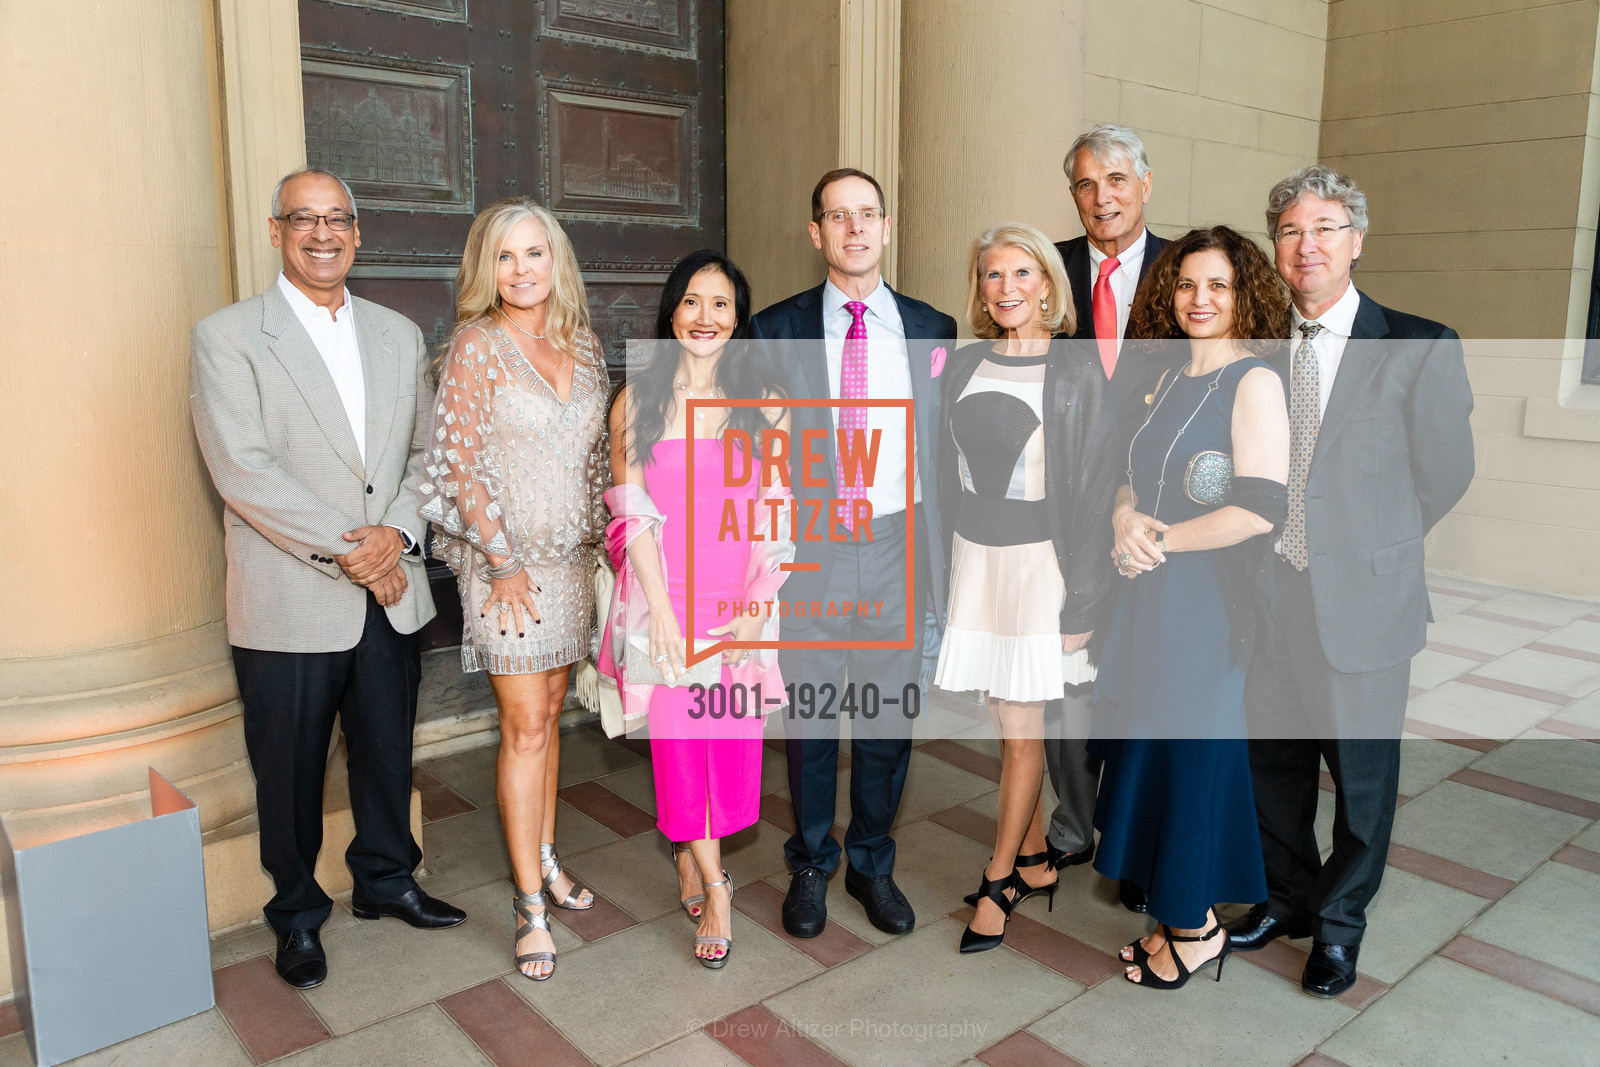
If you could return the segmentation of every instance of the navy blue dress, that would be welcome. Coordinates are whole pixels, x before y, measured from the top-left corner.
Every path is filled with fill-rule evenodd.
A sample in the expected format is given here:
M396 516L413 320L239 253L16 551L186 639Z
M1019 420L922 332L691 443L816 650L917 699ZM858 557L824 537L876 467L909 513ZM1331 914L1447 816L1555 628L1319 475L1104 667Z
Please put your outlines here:
M1175 928L1201 928L1213 903L1264 901L1267 891L1251 781L1242 701L1246 666L1234 660L1217 550L1169 553L1166 563L1132 581L1122 592L1099 664L1092 752L1105 760L1094 819L1102 835L1093 866L1106 877L1131 881L1147 890L1151 915ZM1245 372L1268 364L1250 356L1205 375L1162 383L1159 405L1131 443L1132 482L1140 510L1172 526L1215 509L1187 498L1183 475L1192 456L1207 449L1232 454L1231 421L1236 386Z

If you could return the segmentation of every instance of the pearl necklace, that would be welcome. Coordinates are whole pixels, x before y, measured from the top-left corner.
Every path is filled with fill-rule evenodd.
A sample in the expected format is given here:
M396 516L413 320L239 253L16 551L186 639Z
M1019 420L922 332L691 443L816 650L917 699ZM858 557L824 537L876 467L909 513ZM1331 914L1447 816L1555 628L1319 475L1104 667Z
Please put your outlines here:
M715 386L710 391L704 394L698 394L690 390L684 382L674 379L674 386L682 394L685 399L700 400L711 400L719 398ZM705 410L699 410L694 413L697 422L705 420Z

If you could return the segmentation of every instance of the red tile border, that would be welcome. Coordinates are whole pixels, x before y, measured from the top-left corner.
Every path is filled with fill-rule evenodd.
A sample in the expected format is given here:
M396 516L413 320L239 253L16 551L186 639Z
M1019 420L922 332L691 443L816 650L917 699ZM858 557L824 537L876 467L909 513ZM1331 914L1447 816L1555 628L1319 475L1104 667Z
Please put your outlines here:
M557 795L574 808L614 833L625 838L656 829L656 818L597 782L592 780L571 785L559 790Z
M1555 692L1508 681L1487 677L1473 673L1468 673L1459 676L1454 680L1478 687L1498 691L1564 707L1573 702L1571 698Z
M1407 717L1404 721L1404 730L1423 737L1443 741L1485 753L1490 752L1499 747L1502 742L1493 739L1483 738L1450 728Z
M547 908L550 915L587 942L593 941L636 925L639 921L590 887L590 892L594 894L594 907L578 910L566 909L550 903ZM563 861L563 870L579 885L587 885L579 872ZM547 902L551 894L545 893Z
M963 805L958 805L929 815L929 821L961 834L981 844L993 846L996 840L997 826L996 821Z
M1594 742L1600 742L1600 730L1582 724L1569 722L1552 717L1540 723L1537 728L1549 732L1559 733L1572 738Z
M1532 642L1522 647L1529 650L1592 662L1600 663L1600 652L1577 649L1541 642Z
M1566 845L1552 856L1552 860L1587 871L1591 873L1600 874L1600 852L1596 852L1574 845Z
M706 1034L755 1067L848 1067L844 1063L791 1025L760 1005L754 1005L707 1024L703 1029Z
M1460 614L1495 622L1548 632L1559 627L1537 621L1485 611L1480 608L1470 607L1461 610Z
M424 767L413 767L412 783L420 791L423 819L425 823L435 822L478 810L477 806Z
M1319 770L1319 789L1333 794L1337 791L1335 782L1328 770ZM1403 793L1396 793L1396 807L1406 803L1413 798Z
M1484 594L1462 590L1454 590L1447 587L1433 585L1429 584L1427 588L1429 592L1441 595L1481 601L1492 599L1492 594Z
M942 738L927 741L918 747L920 751L958 768L985 778L996 783L1000 782L1001 763L1000 759L975 750L952 740Z
M1387 859L1389 865L1416 875L1491 900L1504 896L1515 885L1513 881L1481 871L1466 865L1396 843L1391 842Z
M977 1054L975 1058L989 1067L1083 1067L1081 1062L1061 1052L1053 1046L1025 1031L1018 1031Z
M528 1063L536 1048L539 1067L591 1067L593 1062L572 1045L525 1000L498 978L440 999L437 1003L477 1045L497 1067L518 1067Z
M822 934L814 938L802 939L792 937L783 928L781 915L785 893L766 881L757 881L737 887L734 898L735 909L825 967L831 967L859 956L872 948L870 943L847 930L836 922L827 923Z
M1589 819L1600 819L1600 803L1562 793L1557 791L1482 772L1469 767L1456 772L1449 777L1451 781Z
M1472 660L1481 663L1489 662L1497 657L1491 654L1467 648L1432 641L1428 641L1425 646L1428 650L1445 655Z
M1551 998L1600 1017L1600 984L1551 965L1463 935L1459 935L1438 951L1439 955L1522 988Z
M1004 945L1084 986L1093 986L1113 975L1121 973L1124 965L1120 960L1019 912L1012 915L1007 925ZM964 926L971 921L975 910L970 907L964 907L950 913L950 917Z
M1586 621L1600 623L1600 612L1582 617L1582 621Z
M262 955L216 970L213 976L216 1003L222 1014L254 1061L259 1064L308 1048L332 1036L300 993L286 984L277 974L271 955Z
M1296 947L1281 939L1270 942L1261 949L1245 953L1235 953L1238 957L1299 986L1309 954L1307 950ZM1335 999L1359 1011L1363 1009L1388 988L1387 984L1363 974L1358 971L1355 985Z
M22 1027L19 1012L15 1002L0 1006L0 1039L22 1031Z
M792 835L796 832L797 825L794 818L792 802L789 798L773 793L760 796L759 818L785 833ZM844 828L836 823L832 828L831 835L842 842L844 835Z

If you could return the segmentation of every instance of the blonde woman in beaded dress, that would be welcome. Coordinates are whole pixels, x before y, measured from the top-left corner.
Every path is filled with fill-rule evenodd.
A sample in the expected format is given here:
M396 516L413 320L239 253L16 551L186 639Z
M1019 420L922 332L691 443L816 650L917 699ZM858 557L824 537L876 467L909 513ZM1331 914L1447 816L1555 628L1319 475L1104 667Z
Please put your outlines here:
M462 642L463 668L488 671L499 710L498 800L515 882L515 955L521 973L536 981L550 977L556 964L545 905L580 910L594 906L593 893L574 884L559 865L554 840L560 716L571 664L589 655L594 633L593 579L597 549L608 517L602 494L610 486L606 415L608 383L598 344L589 328L584 288L571 245L555 218L529 198L510 198L484 209L471 226L457 282L457 319L454 339L436 368L439 386L423 490L423 515L434 524L438 553L457 575L465 623Z

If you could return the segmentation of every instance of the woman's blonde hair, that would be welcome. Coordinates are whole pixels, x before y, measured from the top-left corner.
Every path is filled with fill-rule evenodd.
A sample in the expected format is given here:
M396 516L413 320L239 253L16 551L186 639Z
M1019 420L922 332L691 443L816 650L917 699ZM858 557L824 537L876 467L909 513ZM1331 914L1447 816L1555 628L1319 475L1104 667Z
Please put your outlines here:
M1014 222L1001 224L986 231L973 242L969 256L967 317L976 337L988 339L999 338L1002 332L984 306L980 283L980 273L983 257L995 248L1016 247L1029 254L1041 267L1049 286L1048 307L1042 318L1043 325L1051 334L1075 332L1076 323L1072 291L1061 256L1055 246L1041 231L1027 224Z
M456 280L456 321L451 333L452 342L468 326L501 307L497 281L499 255L511 231L524 220L533 219L543 228L552 259L551 290L546 302L544 337L556 350L580 359L578 337L591 331L586 293L576 256L566 234L555 217L530 197L512 197L498 201L479 212L471 225ZM446 345L433 364L435 378L448 355L450 345Z

